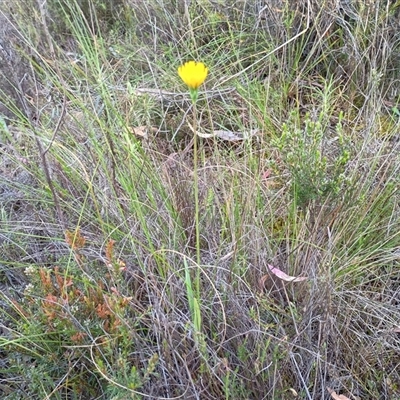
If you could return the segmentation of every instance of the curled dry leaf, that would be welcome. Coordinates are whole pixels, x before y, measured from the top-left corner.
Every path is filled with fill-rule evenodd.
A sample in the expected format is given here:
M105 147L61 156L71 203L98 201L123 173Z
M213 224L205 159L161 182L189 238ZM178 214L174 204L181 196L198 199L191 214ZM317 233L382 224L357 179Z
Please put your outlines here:
M338 395L333 389L327 388L328 391L332 397L332 399L337 400L352 400L347 397L343 395Z
M257 129L252 129L254 130L239 132L228 131L222 130L216 130L213 132L214 136L227 141L236 141L245 140L257 134L260 131Z
M153 134L157 132L157 128L155 127L149 127L144 125L144 126L133 127L129 127L129 131L137 137L139 138L148 139L149 135L149 133L152 133Z
M299 282L304 281L308 279L307 277L295 277L287 275L286 273L277 268L272 266L273 265L268 265L268 267L273 274L279 278L285 281L290 282Z
M188 125L192 132L197 134L200 138L213 138L217 137L223 140L230 141L242 141L250 138L256 135L260 132L258 129L253 129L249 131L238 132L222 130L215 130L211 133L204 133L199 130L195 130L192 125L188 121Z

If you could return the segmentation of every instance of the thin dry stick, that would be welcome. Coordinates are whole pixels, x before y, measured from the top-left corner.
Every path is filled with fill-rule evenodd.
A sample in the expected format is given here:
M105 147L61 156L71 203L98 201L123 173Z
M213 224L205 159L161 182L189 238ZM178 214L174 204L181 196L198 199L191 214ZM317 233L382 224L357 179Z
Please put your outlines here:
M57 75L63 87L66 87L62 74L56 61L56 57L54 48L50 33L47 26L46 22L46 18L45 11L43 7L43 3L38 0L37 3L39 7L43 26L45 34L46 39L49 47L51 60L53 60ZM65 115L66 107L66 94L64 91L63 97L63 101L60 116L55 127L49 144L45 150L41 152L42 157L46 155L46 154L50 149L55 139L57 132L58 132L62 122Z
M47 183L51 191L56 211L55 219L59 221L64 231L67 229L66 223L62 212L57 193L53 184L50 172L48 161L46 155L53 143L60 127L65 114L66 104L66 94L64 93L63 103L60 117L53 132L50 142L46 149L44 149L37 133L34 129L35 136L35 140L39 150L44 171ZM54 63L57 75L64 87L62 74L56 61L55 53L53 43L46 23L45 12L43 5L46 3L42 3L38 0L37 3L40 10L42 22L47 42L49 46L50 56ZM31 120L32 125L34 126L33 121Z
M63 108L59 119L53 132L51 142L48 148L44 149L41 143L36 129L37 123L37 117L32 113L24 95L24 91L22 87L21 81L16 74L13 66L8 58L4 58L11 72L13 81L17 90L17 94L22 106L22 108L27 119L30 123L31 128L34 134L35 140L41 159L46 181L51 191L55 207L55 213L54 217L57 222L58 220L64 231L66 228L66 224L61 209L57 194L51 179L50 168L46 156L47 151L49 150L60 127L63 117L65 113L66 97L64 96ZM53 56L54 54L54 50L50 39L49 44ZM45 27L46 34L49 39L50 36L46 26ZM38 2L40 9L42 10L41 2ZM19 31L14 27L17 33ZM13 27L14 25L9 21ZM35 76L33 72L32 76ZM33 70L32 64L31 69ZM24 39L21 34L22 39Z

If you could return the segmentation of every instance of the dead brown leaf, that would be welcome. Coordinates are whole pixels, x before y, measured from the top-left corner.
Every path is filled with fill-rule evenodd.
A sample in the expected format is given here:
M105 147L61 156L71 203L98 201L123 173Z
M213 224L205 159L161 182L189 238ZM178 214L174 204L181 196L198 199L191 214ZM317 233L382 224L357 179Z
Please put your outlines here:
M147 126L140 126L136 127L129 127L130 132L134 134L135 136L140 138L147 139L149 135L149 130Z
M333 389L327 388L328 391L334 400L351 400L351 399L343 395L340 395L336 393Z
M281 279L288 282L299 282L304 281L308 279L307 277L296 277L287 275L286 273L279 269L271 265L268 265L268 267L273 274L280 279Z

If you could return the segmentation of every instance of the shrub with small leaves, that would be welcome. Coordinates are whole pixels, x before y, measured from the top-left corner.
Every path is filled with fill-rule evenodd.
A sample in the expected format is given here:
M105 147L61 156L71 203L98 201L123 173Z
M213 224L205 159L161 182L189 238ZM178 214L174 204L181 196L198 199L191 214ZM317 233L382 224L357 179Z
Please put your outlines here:
M322 202L327 196L338 196L346 181L344 172L350 157L349 147L342 132L341 116L335 128L334 136L328 137L326 128L318 121L314 121L307 115L303 125L300 129L295 123L290 122L283 124L281 136L274 143L278 149L283 163L283 167L289 171L291 191L296 204L302 206L312 201Z
M100 279L96 282L82 275L82 271L93 266L82 254L82 250L85 245L85 239L78 229L74 232L66 232L66 241L71 249L75 262L49 268L31 266L25 270L29 282L20 301L13 300L12 306L14 310L13 335L7 346L9 367L14 377L19 375L29 391L47 393L54 382L68 381L53 390L65 398L72 393L79 393L84 386L86 392L80 394L81 398L94 398L105 393L112 393L113 397L140 388L154 373L158 358L157 354L149 355L147 366L143 366L143 360L135 358L136 347L134 337L142 315L132 313L129 306L132 298L122 295L124 288L120 285L124 262L114 256L114 241L110 240L106 247L105 261L102 273L106 278L107 285ZM49 386L40 388L40 383L43 377L38 371L46 371ZM25 344L21 347L21 336ZM116 386L109 382L118 382Z

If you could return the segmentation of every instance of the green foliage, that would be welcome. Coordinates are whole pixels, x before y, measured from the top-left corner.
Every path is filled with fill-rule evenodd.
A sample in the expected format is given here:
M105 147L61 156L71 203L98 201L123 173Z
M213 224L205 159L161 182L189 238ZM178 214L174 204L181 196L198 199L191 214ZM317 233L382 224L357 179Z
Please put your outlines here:
M86 241L80 233L76 232L75 236L68 232L66 240L71 247L77 264L71 262L66 270L45 268L29 267L26 271L29 281L21 301L10 303L13 309L12 318L8 317L14 335L5 342L8 353L8 375L16 376L23 382L26 390L44 397L51 391L58 399L68 395L74 395L78 398L94 397L106 393L115 396L137 390L154 374L158 357L156 353L150 357L146 368L138 369L134 354L136 348L134 337L140 315L133 317L130 327L124 322L128 316L129 297L121 295L121 262L114 258L112 240L108 244L106 252L107 264L102 267L108 280L116 285L107 289L101 281L95 282L81 276L79 268L85 269L94 267L93 263L88 263L81 254ZM21 337L27 344L21 347ZM108 383L116 381L118 386ZM54 382L59 382L54 388Z
M285 167L289 170L291 190L295 204L303 207L312 201L322 204L328 196L333 198L338 196L345 187L346 179L345 170L350 157L350 151L341 131L341 124L340 119L335 132L337 136L329 138L326 136L329 134L319 121L312 121L310 117L306 116L300 128L290 121L282 125L282 134L275 142ZM336 141L337 147L329 146L332 141Z

